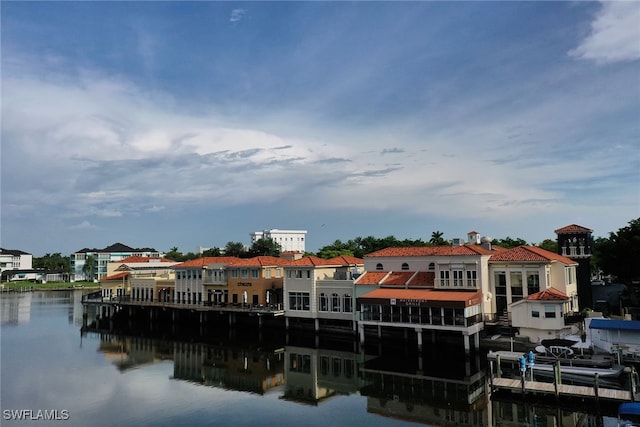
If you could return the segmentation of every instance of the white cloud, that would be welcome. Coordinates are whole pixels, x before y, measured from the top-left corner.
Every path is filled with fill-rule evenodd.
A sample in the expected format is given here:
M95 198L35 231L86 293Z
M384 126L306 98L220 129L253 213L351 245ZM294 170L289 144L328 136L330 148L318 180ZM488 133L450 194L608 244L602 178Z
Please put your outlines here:
M231 11L230 17L229 20L231 23L235 23L240 22L243 18L247 11L246 9L239 8Z
M569 52L570 56L580 59L591 60L601 64L625 61L632 61L640 59L640 2L634 1L604 1L591 26L591 31L579 46Z
M98 228L94 225L92 224L87 220L85 220L80 223L71 226L68 228L75 230L86 230Z

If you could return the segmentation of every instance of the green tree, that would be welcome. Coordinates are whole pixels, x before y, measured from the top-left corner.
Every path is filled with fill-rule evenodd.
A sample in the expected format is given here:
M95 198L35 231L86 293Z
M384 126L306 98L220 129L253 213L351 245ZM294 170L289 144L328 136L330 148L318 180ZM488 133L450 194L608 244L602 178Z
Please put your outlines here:
M182 252L180 252L177 246L173 246L169 251L165 253L164 257L168 259L170 259L177 262L180 262L184 261L184 256Z
M606 274L610 274L614 276L621 282L627 284L640 284L640 247L640 218L630 221L628 226L619 229L616 233L611 232L608 238L599 238L594 241L593 248L593 263Z
M257 256L273 256L278 257L281 252L281 245L270 238L261 238L254 242L247 252L246 254L250 257Z
M41 257L33 257L33 267L37 269L44 269L48 271L61 271L65 273L71 273L71 262L69 256L62 256L60 252L52 254L48 253Z
M90 255L86 257L85 262L82 268L82 271L86 280L89 281L93 281L95 277L96 260L94 256Z
M214 257L221 256L221 249L217 247L215 247L206 250L202 252L201 256L206 257Z
M244 255L246 251L245 252L245 247L243 243L239 242L231 242L231 241L226 244L225 249L225 255L229 256L233 256L240 257Z
M539 247L554 253L558 253L558 245L556 240L549 239L545 239L537 246Z
M447 245L448 243L443 237L443 232L439 231L433 231L431 235L429 242L430 245L437 245L435 246L443 245Z
M524 245L528 245L526 241L520 238L518 238L514 239L510 237L507 237L503 239L494 239L492 243L494 245L500 246L504 248L509 249Z
M349 243L344 243L340 240L336 240L333 244L324 246L318 251L317 256L326 259L330 259L342 255L354 256L353 247L348 244Z

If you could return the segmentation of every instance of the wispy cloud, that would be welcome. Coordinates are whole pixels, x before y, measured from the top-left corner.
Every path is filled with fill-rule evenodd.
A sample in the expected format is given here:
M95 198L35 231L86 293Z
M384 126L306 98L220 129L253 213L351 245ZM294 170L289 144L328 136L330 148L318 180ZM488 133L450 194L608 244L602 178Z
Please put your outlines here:
M241 21L244 17L247 12L247 9L239 8L238 9L234 9L231 11L229 21L232 23L237 23Z
M632 61L640 59L640 1L603 1L600 9L596 15L591 25L591 31L579 46L569 52L570 56L579 59L592 60L601 64L625 61Z

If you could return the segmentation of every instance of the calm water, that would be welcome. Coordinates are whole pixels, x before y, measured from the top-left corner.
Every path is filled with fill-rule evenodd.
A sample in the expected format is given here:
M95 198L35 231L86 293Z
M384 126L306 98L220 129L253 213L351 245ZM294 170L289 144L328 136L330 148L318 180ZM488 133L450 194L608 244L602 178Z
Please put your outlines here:
M82 324L81 291L1 294L1 425L138 426L191 426L204 425L227 426L406 426L429 425L466 426L536 425L541 426L615 426L614 418L517 400L490 400L485 386L486 375L478 356L467 359L460 347L442 347L420 356L398 344L355 352L353 343L342 341L316 343L307 337L266 337L259 341L254 330L239 330L180 340L157 333L151 338L121 331L117 333L80 332ZM58 420L12 420L9 411L16 411L29 418L58 417Z

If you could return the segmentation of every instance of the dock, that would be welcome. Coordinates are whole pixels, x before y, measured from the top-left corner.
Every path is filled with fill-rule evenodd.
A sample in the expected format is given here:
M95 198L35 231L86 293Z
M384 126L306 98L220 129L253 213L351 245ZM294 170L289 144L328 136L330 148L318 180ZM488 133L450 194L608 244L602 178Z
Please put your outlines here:
M489 352L488 358L490 370L489 380L492 392L503 390L524 395L533 395L560 398L578 398L578 399L598 402L603 401L622 403L623 402L634 402L638 400L638 394L636 378L637 374L634 368L626 368L630 378L628 391L618 388L603 387L598 374L582 376L585 380L590 377L593 381L593 385L562 384L563 373L562 368L558 362L553 370L553 382L535 381L532 374L535 364L526 366L525 371L521 371L519 377L502 377L502 362L520 367L516 361L522 354L518 352Z
M568 397L566 396L589 398L596 400L600 399L605 400L611 400L621 402L629 402L634 401L634 397L630 391L626 390L611 389L585 386L561 384L526 380L524 382L520 379L504 378L492 378L492 386L494 390L509 390L513 392L545 394L561 397Z

